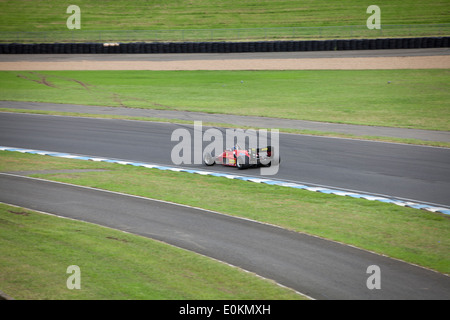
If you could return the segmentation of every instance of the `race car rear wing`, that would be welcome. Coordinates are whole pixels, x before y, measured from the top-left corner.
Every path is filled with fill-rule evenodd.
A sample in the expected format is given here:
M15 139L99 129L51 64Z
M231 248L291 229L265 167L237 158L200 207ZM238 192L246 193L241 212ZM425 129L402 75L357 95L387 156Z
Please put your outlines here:
M248 154L249 152L250 159L255 159L259 157L261 153L265 153L265 156L269 158L272 156L272 152L273 148L272 146L265 146L267 147L257 148L252 148L248 149Z
M257 147L256 151L258 154L262 152L265 153L267 153L267 157L271 157L272 155L272 150L273 150L272 146L266 146L268 147L258 148Z

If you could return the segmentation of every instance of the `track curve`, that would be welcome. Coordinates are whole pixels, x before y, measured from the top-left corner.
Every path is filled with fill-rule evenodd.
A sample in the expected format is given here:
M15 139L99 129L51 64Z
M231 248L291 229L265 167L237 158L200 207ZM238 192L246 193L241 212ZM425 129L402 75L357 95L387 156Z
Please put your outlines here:
M256 273L316 299L450 299L450 278L442 274L352 247L249 220L229 216L209 211L127 195L95 189L0 173L0 201L32 209L107 226L159 240L217 259ZM366 283L369 276L366 269L372 265L377 265L382 273L381 290L369 290Z

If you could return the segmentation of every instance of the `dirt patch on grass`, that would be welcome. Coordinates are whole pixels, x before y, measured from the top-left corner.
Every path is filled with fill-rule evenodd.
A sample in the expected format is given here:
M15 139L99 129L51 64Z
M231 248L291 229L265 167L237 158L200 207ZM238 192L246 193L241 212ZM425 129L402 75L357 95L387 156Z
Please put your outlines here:
M112 240L118 241L126 243L130 242L129 241L125 239L120 239L115 237L109 236L108 236L105 238Z
M24 211L15 211L9 210L7 211L13 214L18 215L29 216L29 213Z

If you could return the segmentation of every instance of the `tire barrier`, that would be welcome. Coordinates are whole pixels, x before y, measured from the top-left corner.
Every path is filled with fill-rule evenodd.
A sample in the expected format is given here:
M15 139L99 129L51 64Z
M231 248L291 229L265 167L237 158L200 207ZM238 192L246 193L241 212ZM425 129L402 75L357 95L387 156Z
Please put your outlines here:
M367 50L390 49L433 48L449 47L449 41L450 37L425 37L423 38L398 38L376 39L353 39L331 40L285 41L235 42L189 42L155 43L136 42L132 43L49 43L27 44L16 43L4 44L0 44L0 54L78 54L139 53L221 53L248 52L276 52L299 51L322 51L345 50Z

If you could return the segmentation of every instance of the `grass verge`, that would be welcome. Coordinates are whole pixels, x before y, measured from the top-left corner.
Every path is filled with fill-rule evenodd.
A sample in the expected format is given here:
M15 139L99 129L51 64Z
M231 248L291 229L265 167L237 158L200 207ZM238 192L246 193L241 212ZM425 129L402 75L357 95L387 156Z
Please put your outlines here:
M268 117L378 126L439 130L446 131L450 129L448 120L450 116L448 84L450 80L450 71L443 69L429 70L329 70L307 71L88 71L0 72L1 100L7 100L75 104L192 111Z
M450 273L450 218L444 215L372 201L315 193L303 190L260 184L214 177L164 171L113 164L53 158L44 156L5 152L0 152L0 171L16 171L21 170L75 168L107 169L108 171L34 175L41 178L65 182L97 188L121 192L194 206L269 223L300 232L306 233L349 244L433 269L445 273Z
M83 222L60 218L16 207L0 204L0 270L0 289L14 298L28 300L54 299L58 300L77 299L113 300L144 299L167 300L216 299L280 299L287 300L304 298L289 289L281 287L271 281L260 278L252 274L197 254L142 237ZM66 283L69 276L66 269L73 264L79 266L81 273L81 290L69 290Z

